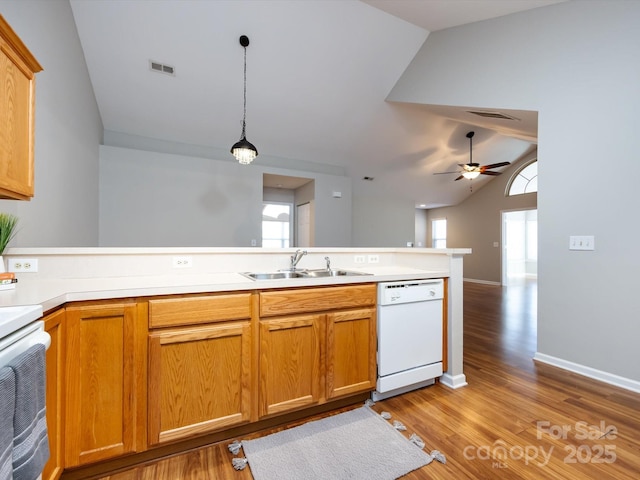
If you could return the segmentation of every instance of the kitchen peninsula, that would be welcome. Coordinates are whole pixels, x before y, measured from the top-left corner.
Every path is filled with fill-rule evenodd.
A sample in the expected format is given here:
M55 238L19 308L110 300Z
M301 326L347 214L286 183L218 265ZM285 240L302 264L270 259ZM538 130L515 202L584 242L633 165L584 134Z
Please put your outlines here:
M309 248L296 267L302 270L325 270L328 256L333 270L342 269L361 274L257 280L246 277L245 272L276 272L290 268L293 249L229 248L17 248L7 250L5 260L37 261L37 273L19 272L16 290L0 292L0 306L42 305L46 329L52 335L52 346L47 353L48 422L53 456L43 478L54 479L64 470L64 479L84 474L86 468L114 468L109 462L143 460L225 437L294 413L300 414L366 396L375 388L376 287L379 282L445 278L445 372L440 382L455 389L467 384L462 369L462 262L469 249L359 248Z

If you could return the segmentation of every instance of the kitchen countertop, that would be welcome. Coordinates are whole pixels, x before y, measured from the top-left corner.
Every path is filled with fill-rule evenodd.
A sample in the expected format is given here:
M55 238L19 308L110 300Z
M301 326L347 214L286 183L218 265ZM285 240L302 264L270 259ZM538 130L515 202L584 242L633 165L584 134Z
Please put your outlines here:
M41 305L45 312L68 302L146 296L212 292L336 285L359 283L395 281L415 279L448 277L449 273L445 271L425 270L406 267L382 266L374 267L368 266L360 269L350 268L350 270L365 272L371 275L362 275L337 277L281 279L273 280L252 280L238 273L233 272L168 275L151 275L85 278L55 278L37 279L21 278L15 289L0 291L0 307L23 305Z

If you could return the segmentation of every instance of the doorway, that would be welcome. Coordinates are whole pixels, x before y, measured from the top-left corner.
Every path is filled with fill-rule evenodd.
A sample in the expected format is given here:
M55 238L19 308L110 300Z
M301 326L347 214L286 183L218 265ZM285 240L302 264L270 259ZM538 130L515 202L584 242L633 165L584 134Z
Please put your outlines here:
M537 209L513 211L502 211L502 285L506 286L513 285L521 285L529 279L537 279Z
M269 205L271 213L277 210L276 219L266 215L263 210L263 232L262 247L285 248L299 246L313 246L314 240L314 214L313 207L315 196L315 179L271 174L264 173L263 178L263 205ZM284 205L288 205L288 210L282 211ZM270 230L268 234L264 234L266 230Z

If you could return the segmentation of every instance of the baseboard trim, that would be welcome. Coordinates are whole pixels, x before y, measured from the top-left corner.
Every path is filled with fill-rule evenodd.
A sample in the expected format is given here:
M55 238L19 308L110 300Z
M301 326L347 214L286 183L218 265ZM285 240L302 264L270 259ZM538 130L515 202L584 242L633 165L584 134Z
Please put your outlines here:
M483 284L490 285L500 286L501 284L500 282L496 282L492 281L477 279L463 278L463 281L466 282Z
M596 369L555 357L538 352L535 352L533 360L560 368L597 380L635 392L640 393L640 382Z
M468 385L465 374L461 374L453 376L445 372L440 378L440 383L450 388L455 389L463 387Z

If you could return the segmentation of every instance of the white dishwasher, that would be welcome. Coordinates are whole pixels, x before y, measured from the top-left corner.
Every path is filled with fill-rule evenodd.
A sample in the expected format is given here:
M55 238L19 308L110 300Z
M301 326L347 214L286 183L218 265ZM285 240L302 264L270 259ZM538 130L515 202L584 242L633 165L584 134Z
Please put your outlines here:
M378 375L376 389L372 394L372 400L380 400L426 386L434 383L435 379L443 374L442 352L443 334L443 306L444 284L443 279L418 280L380 283L378 287L378 305L377 324L378 346L377 358L378 364Z

